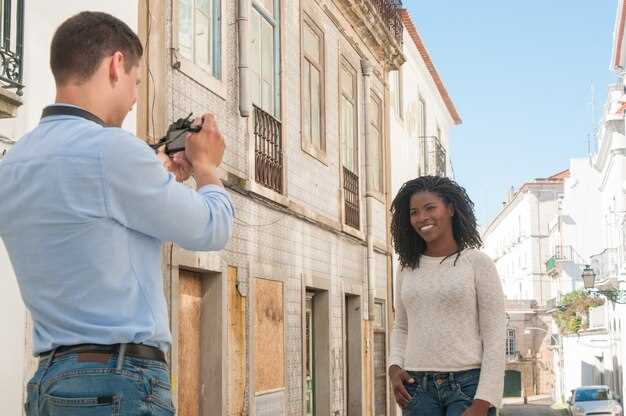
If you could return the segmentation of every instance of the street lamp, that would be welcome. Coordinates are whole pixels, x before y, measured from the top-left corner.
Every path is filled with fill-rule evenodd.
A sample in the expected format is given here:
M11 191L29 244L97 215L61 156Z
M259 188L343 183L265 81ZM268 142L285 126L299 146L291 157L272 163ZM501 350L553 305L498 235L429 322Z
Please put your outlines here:
M607 290L600 290L595 288L596 273L594 271L589 265L585 265L585 267L581 275L586 293L592 296L597 298L601 295L606 297L610 301L614 303L621 304L626 304L626 290L613 289Z
M551 337L552 345L557 346L557 350L559 347L559 338L545 329L537 327L529 327L525 328L524 333L526 335L530 335L532 330L540 331L549 334Z

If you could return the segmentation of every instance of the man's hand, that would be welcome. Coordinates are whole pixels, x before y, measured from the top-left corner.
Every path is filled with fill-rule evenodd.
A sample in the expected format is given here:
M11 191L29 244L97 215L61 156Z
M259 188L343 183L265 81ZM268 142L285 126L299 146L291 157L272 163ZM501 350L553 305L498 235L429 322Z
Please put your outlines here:
M465 410L462 416L487 416L490 406L491 406L489 402L479 399L475 399L470 407Z
M175 153L171 158L165 152L165 146L162 146L157 153L157 157L161 162L166 170L174 174L178 182L182 182L186 180L191 176L192 172L192 167L191 165L185 156L184 152L179 152Z
M405 383L415 383L415 380L403 369L396 365L392 365L389 369L389 375L395 399L399 406L402 408L406 407L408 403L412 400L411 396L404 386Z
M196 124L200 122L202 127L199 132L190 134L186 139L185 148L185 155L187 159L191 164L193 168L193 174L199 187L209 184L221 185L221 182L217 176L216 168L221 164L223 158L225 146L223 137L218 128L215 118L212 114L208 113L196 120Z

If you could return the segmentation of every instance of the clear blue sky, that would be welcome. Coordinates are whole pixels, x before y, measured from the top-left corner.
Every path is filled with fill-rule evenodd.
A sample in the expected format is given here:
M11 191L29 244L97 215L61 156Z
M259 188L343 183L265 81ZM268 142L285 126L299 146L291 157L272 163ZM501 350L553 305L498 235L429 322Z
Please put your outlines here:
M472 1L454 0L404 0L437 68L463 120L463 124L452 130L452 159L457 181L465 186L476 205L478 221L485 227L497 213L508 189L537 177L545 177L569 167L569 159L587 155L587 137L591 130L591 82L595 84L596 121L606 99L607 87L617 78L609 69L612 47L612 36L618 0L527 0L523 1L489 0Z

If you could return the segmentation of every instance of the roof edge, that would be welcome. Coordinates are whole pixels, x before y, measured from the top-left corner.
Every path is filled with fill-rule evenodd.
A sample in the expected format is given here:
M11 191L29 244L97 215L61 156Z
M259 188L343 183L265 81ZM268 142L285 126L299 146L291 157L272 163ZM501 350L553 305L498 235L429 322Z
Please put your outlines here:
M402 21L418 50L437 88L440 95L443 100L450 115L456 125L462 124L462 120L440 76L437 71L427 50L408 11L407 9L401 9L400 14Z

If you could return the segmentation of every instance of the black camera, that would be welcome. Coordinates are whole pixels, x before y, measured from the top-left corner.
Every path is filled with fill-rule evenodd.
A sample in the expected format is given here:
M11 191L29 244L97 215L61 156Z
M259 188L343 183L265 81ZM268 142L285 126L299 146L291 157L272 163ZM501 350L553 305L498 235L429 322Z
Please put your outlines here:
M201 125L196 126L192 125L192 121L191 118L193 113L191 113L185 118L180 118L169 126L165 135L155 144L150 145L153 149L158 150L160 147L165 146L165 152L168 156L181 151L185 151L185 144L187 133L196 133L200 131L202 127Z

